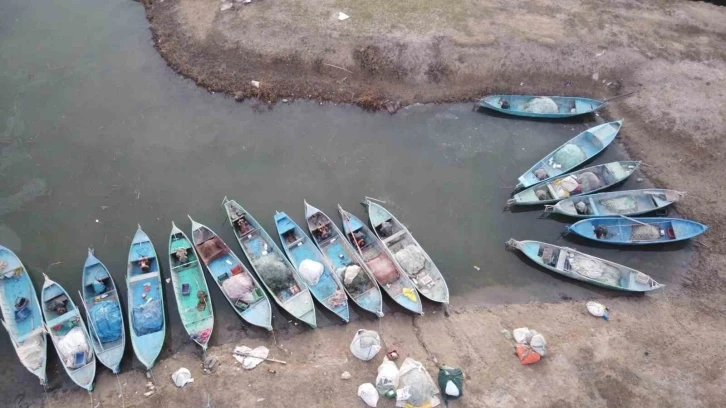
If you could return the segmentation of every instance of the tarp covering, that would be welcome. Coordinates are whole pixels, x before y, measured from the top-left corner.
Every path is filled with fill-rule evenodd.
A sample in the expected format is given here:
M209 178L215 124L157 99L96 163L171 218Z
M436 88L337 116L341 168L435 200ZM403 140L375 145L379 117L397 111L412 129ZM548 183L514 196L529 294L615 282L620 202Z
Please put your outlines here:
M121 338L122 332L122 317L120 309L117 303L109 300L100 302L90 310L90 315L93 326L96 330L96 334L100 342L105 343L115 341Z
M77 354L82 353L87 355L90 351L90 349L84 329L78 326L76 326L67 333L57 344L58 351L65 366L70 367L75 366L76 358Z
M161 302L158 300L152 300L143 305L135 307L132 314L133 319L132 320L133 327L137 336L141 336L156 332L162 329L163 323L163 316L161 306Z

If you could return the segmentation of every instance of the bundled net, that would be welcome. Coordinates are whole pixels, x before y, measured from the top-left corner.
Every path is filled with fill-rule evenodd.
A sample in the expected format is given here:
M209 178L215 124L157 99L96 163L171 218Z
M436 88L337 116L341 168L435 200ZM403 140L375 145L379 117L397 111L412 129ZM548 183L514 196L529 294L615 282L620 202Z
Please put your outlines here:
M660 230L657 226L653 225L642 225L638 224L633 226L632 229L631 240L636 241L644 241L655 240L660 237Z
M556 103L551 98L547 97L536 97L523 104L522 110L528 112L542 114L549 114L558 113L559 109Z
M291 272L277 254L273 253L269 253L259 258L259 259L256 263L256 269L259 274L264 280L267 285L274 291L281 292L290 288L296 283Z
M601 200L600 202L606 209L612 213L619 214L623 214L635 212L638 208L637 202L635 198L631 197L620 197L616 198Z
M578 165L586 159L586 155L582 149L578 146L573 144L568 143L556 152L553 157L555 163L561 165L563 170L569 169Z

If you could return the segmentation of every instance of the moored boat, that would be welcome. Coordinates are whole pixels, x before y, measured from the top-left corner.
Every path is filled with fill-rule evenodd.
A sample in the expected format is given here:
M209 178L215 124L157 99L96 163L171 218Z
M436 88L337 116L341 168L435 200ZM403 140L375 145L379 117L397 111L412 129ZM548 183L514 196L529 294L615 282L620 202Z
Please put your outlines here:
M277 231L285 253L292 264L296 269L301 278L305 281L312 294L320 303L347 323L350 317L348 307L347 297L338 278L332 273L331 268L319 250L298 225L284 212L277 212L274 217Z
M422 305L416 287L411 280L397 265L376 235L358 218L338 206L339 213L343 222L343 229L346 239L354 246L382 289L391 296L394 301L406 309L415 313L423 314Z
M369 220L373 230L394 262L409 276L420 294L430 300L446 304L449 304L449 291L445 280L441 273L429 256L404 225L399 221L384 207L368 199L365 204L368 210Z
M214 317L211 298L201 265L191 242L185 234L172 222L168 248L169 271L179 314L183 325L189 337L206 351L214 327Z
M41 385L47 385L46 367L47 361L47 337L43 327L43 317L35 288L24 265L14 252L0 244L0 311L2 315L2 323L23 366L40 380Z
M709 228L705 225L694 221L676 218L650 217L631 218L627 217L600 217L585 219L567 227L567 231L598 242L623 245L636 245L657 244L687 240L702 234Z
M584 218L625 215L630 216L644 214L664 208L684 197L686 193L673 190L661 189L642 189L600 193L564 199L553 205L545 206L544 212L551 212L579 218Z
M360 258L359 254L329 217L320 210L304 202L306 219L309 231L317 247L331 266L334 272L338 277L351 300L363 309L382 317L382 297L380 289L377 283L365 262Z
M82 288L80 292L86 314L89 331L90 340L99 361L115 373L119 372L125 348L125 335L122 310L116 285L106 266L95 256L93 249L89 248L88 255L83 268L82 279Z
M223 205L235 235L242 250L263 284L276 302L281 307L294 317L314 328L316 327L316 317L314 304L309 289L299 276L297 272L269 235L254 218L243 207L233 200L229 200L225 197Z
M132 240L128 256L126 281L127 285L127 303L131 342L136 356L147 370L151 370L162 349L165 338L165 318L159 262L155 249L149 237L139 226Z
M527 205L550 204L566 198L596 193L622 182L630 176L640 165L640 161L619 161L589 167L542 182L517 193L507 202L507 206L518 205Z
M587 129L550 153L534 165L518 179L517 189L526 188L569 172L601 152L614 140L622 126L623 120L603 124Z
M610 289L634 292L647 292L664 287L647 274L628 267L583 253L573 249L530 240L518 241L511 239L506 243L507 249L518 249L533 261L549 270L573 279Z
M517 95L490 95L480 99L480 106L507 114L518 116L538 118L566 118L590 113L599 110L606 102L589 98L579 97L547 96Z
M96 362L94 353L86 326L77 307L68 294L60 285L50 279L44 274L45 279L41 293L41 302L46 331L50 335L57 353L65 370L71 379L79 386L89 391L93 390L96 367Z
M206 226L190 218L192 225L191 230L196 250L210 275L236 313L244 320L253 325L272 331L272 312L269 298L258 281L229 247L216 233Z

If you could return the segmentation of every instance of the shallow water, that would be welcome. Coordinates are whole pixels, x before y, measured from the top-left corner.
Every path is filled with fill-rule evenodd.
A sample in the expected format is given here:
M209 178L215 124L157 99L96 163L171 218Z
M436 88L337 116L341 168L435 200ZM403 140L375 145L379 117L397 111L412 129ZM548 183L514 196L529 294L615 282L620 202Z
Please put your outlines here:
M366 214L359 203L365 195L377 198L409 228L447 278L454 306L589 298L616 294L547 274L519 255L503 250L507 238L533 239L568 245L642 270L664 284L677 284L690 252L690 244L651 249L597 248L580 240L560 239L566 218L539 219L541 211L502 212L502 207L519 175L552 149L595 123L584 121L561 123L529 121L473 112L470 104L407 107L394 115L364 112L358 108L306 101L261 108L207 92L173 73L154 49L141 4L125 0L102 2L75 0L53 4L8 0L0 4L0 159L0 243L18 252L39 287L43 271L74 293L80 288L81 270L89 245L112 272L125 299L124 272L130 240L139 222L160 251L163 278L169 278L165 255L172 220L189 234L188 214L213 229L243 258L220 205L224 196L238 200L275 237L274 210L283 211L303 225L303 198L337 220L337 203L362 218ZM7 336L1 334L2 398L19 401L42 390L11 353ZM216 322L212 345L268 335L243 324L210 282ZM179 321L170 285L165 284L168 323L167 350L194 350ZM51 387L74 388L52 354L49 372ZM283 336L304 330L278 311L273 321ZM623 158L620 148L612 145L595 163ZM128 346L122 370L141 367ZM322 326L339 323L319 306L318 319ZM636 182L637 171L623 188L636 188L650 184ZM404 313L386 298L385 313ZM353 309L353 320L373 318ZM426 311L437 310L437 306L427 303ZM628 137L626 123L620 137Z

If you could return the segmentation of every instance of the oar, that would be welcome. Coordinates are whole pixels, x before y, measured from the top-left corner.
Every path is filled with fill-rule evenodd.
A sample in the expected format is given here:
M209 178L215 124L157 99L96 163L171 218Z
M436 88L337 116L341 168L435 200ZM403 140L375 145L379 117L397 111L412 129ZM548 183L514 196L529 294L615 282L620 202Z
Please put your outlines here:
M285 361L275 359L271 358L265 358L259 357L246 353L237 352L233 352L233 354L245 357L256 358L261 360L279 363L285 365L288 363Z
M628 96L638 92L641 89L637 89L637 90L623 94L615 96L611 98L607 99L604 100L603 103L606 103L612 100Z
M344 212L342 213L344 221L346 224L350 232L351 237L356 246L361 257L363 257L362 251L354 235L353 231L349 222L349 218Z
M651 224L644 223L634 219L626 216L624 215L618 215L621 217L632 222L642 225L646 226L650 226Z

